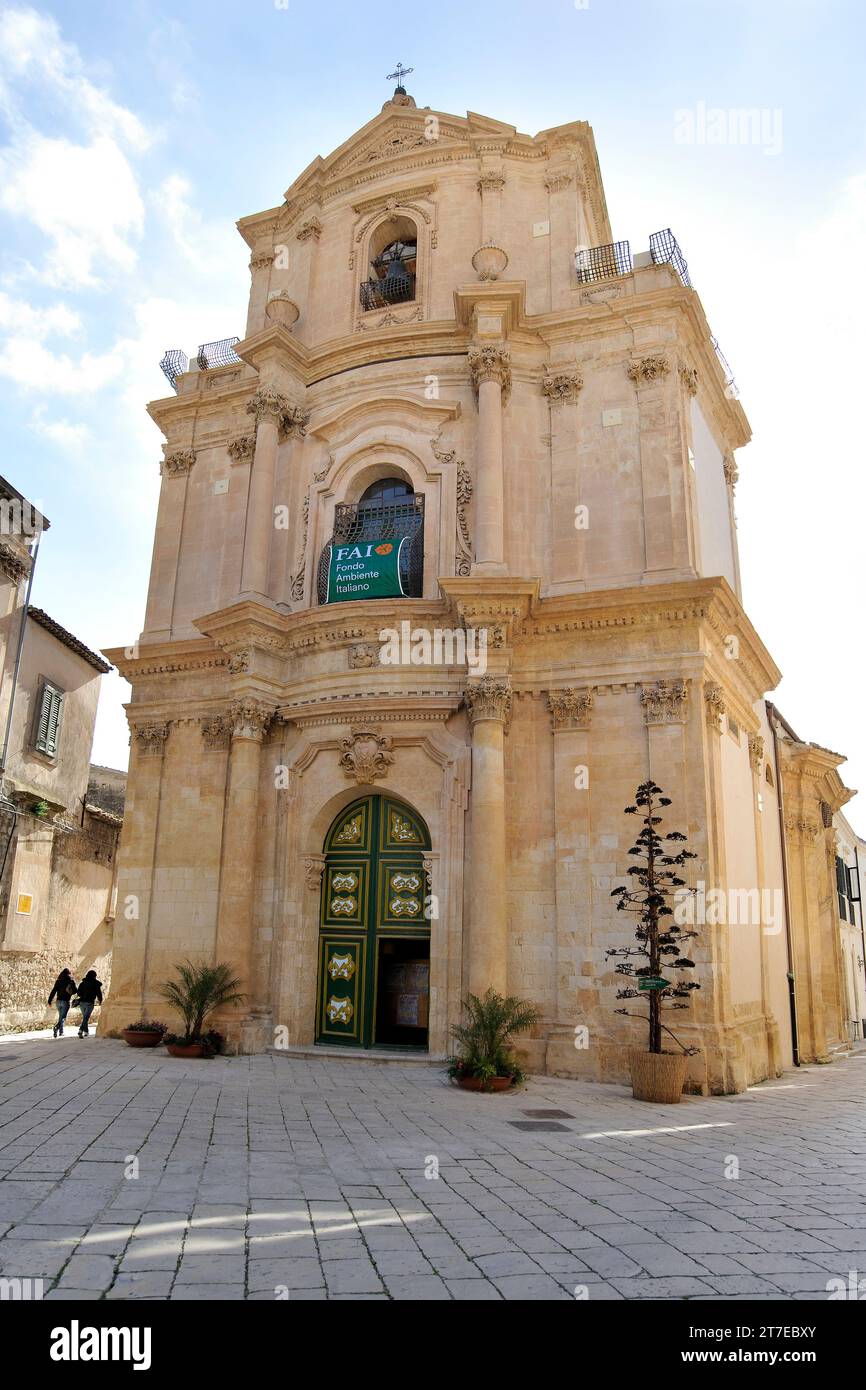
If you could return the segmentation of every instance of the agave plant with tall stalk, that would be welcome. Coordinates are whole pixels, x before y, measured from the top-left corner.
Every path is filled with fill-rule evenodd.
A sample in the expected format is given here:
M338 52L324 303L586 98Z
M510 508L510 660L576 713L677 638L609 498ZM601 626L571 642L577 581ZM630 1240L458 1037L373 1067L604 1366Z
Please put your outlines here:
M524 1075L509 1047L513 1036L528 1029L538 1021L540 1014L534 1006L516 996L501 996L490 987L482 998L469 992L463 1002L466 1021L452 1028L452 1034L460 1049L460 1055L450 1060L448 1070L451 1077L472 1076L487 1084L495 1077L506 1076L522 1081Z
M239 991L240 979L234 976L228 964L193 963L189 960L174 967L177 978L161 985L160 994L182 1017L184 1024L184 1037L177 1040L184 1043L199 1042L204 1036L205 1019L218 1008L243 1002L245 996Z

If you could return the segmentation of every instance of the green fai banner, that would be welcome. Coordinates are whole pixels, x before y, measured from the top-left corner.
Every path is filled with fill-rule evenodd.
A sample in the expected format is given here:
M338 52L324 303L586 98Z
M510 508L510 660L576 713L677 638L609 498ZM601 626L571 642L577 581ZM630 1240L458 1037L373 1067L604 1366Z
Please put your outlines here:
M400 596L404 595L400 574L400 558L403 547L409 543L409 537L364 541L331 547L328 570L327 603L332 602Z

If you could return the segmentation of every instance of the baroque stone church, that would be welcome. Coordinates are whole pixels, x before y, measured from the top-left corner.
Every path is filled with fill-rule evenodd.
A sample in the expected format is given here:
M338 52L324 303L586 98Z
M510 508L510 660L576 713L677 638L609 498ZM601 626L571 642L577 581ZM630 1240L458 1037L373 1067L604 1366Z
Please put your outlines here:
M401 86L376 117L294 180L280 204L237 223L252 255L246 334L227 349L168 355L174 394L148 407L166 439L145 626L135 645L105 652L131 682L132 749L107 1029L166 1012L158 988L183 958L228 961L243 981L245 1001L216 1020L235 1048L412 1049L443 1057L467 991L505 990L535 1002L542 1017L522 1049L532 1070L623 1081L628 1047L646 1036L642 1025L616 1014L618 979L604 952L629 938L610 892L625 881L634 826L622 810L649 775L672 797L670 827L688 832L695 883L738 899L741 911L709 914L693 949L700 989L675 1032L698 1051L689 1064L691 1089L734 1092L800 1058L828 1059L845 1038L834 904L832 814L848 799L835 753L797 740L764 699L781 675L742 607L733 506L735 454L751 433L675 238L663 230L640 252L612 239L592 130L581 120L529 136L494 118L421 110Z

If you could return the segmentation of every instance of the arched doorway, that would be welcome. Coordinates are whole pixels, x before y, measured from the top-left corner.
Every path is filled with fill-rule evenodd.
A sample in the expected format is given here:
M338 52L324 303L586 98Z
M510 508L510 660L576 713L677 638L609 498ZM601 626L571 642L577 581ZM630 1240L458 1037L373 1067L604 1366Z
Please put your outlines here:
M423 859L430 846L429 832L421 817L403 802L372 793L346 807L334 821L325 839L320 916L316 1041L325 1044L426 1048L428 1044L430 923L425 911L428 888Z

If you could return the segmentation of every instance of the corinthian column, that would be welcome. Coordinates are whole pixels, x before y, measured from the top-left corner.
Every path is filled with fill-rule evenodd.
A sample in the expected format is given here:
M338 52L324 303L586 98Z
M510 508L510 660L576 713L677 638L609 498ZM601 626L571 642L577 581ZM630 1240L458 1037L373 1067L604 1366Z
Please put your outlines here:
M510 352L503 343L475 346L469 349L468 357L473 386L477 394L479 415L477 465L475 485L476 535L474 573L504 573L504 485L502 407L511 386Z
M490 987L501 993L506 993L508 944L507 928L504 733L511 706L510 678L488 674L468 686L465 697L472 731L472 766L469 897L469 990L480 996Z
M215 953L215 961L229 963L241 980L241 989L247 996L244 1004L224 1016L236 1021L261 1002L250 997L257 826L260 770L263 739L273 711L254 699L246 698L233 703L229 711L231 742Z
M293 437L303 435L308 417L302 410L272 386L262 385L247 404L247 411L256 418L256 439L248 500L241 583L241 592L268 596L268 574L271 538L274 530L274 490L277 450L281 430Z

